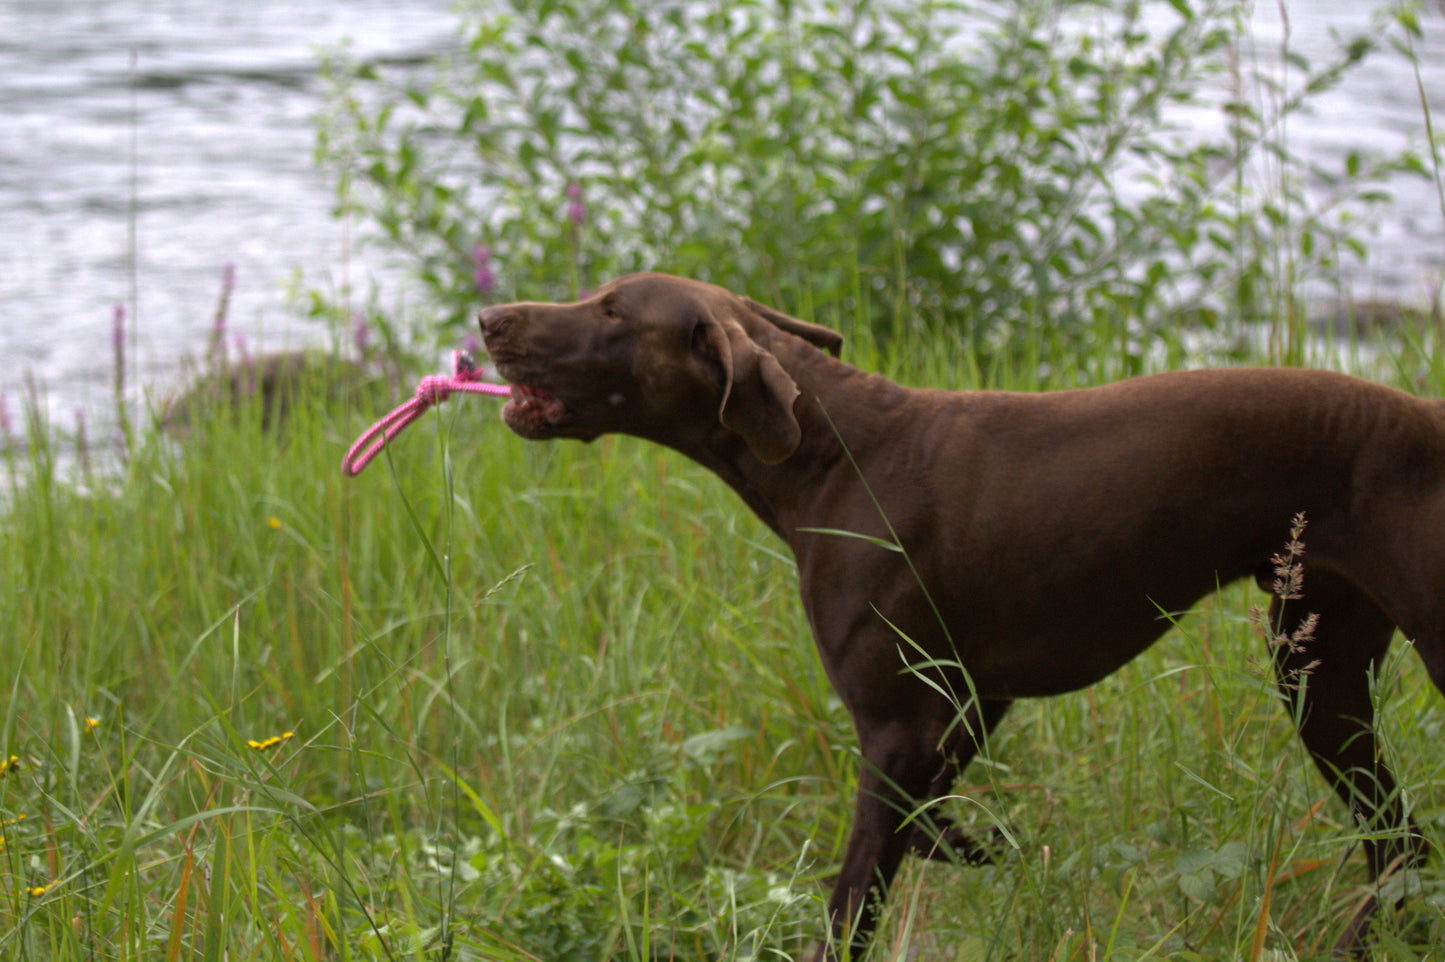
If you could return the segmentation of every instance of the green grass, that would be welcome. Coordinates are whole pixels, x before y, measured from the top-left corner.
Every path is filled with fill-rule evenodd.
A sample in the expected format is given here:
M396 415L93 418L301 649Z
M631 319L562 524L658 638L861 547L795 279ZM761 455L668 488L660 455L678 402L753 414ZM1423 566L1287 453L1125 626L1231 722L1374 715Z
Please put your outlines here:
M359 480L342 479L339 455L375 412L372 403L345 398L302 405L283 433L262 433L258 417L216 418L182 442L149 441L113 479L54 464L49 445L7 452L8 507L0 518L0 680L6 686L0 752L18 761L0 780L0 956L18 959L779 959L795 953L821 929L827 880L841 855L857 763L849 722L818 668L784 549L714 477L665 450L628 439L534 445L509 435L487 402L455 401L414 428ZM900 875L874 958L936 960L1320 958L1363 892L1356 832L1299 747L1263 669L1263 646L1246 618L1251 592L1232 587L1128 669L1084 693L1019 705L960 786L955 813L981 827L1001 819L1019 846L981 870L911 862ZM1387 748L1427 833L1441 844L1444 703L1403 645L1380 680ZM1389 959L1442 958L1445 882L1438 861L1410 877L1409 906L1379 926ZM967 366L935 351L910 380L965 385ZM1110 364L1102 352L1056 382L1087 381ZM1422 393L1445 394L1445 381L1432 374ZM295 733L266 750L250 743Z

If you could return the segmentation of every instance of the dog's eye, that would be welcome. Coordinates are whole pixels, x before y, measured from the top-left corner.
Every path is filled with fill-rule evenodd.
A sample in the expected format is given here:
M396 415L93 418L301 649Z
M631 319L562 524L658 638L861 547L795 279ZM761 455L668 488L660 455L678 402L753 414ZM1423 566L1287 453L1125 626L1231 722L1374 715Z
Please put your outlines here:
M609 320L622 320L621 315L614 302L606 300L601 303L601 312L603 316Z

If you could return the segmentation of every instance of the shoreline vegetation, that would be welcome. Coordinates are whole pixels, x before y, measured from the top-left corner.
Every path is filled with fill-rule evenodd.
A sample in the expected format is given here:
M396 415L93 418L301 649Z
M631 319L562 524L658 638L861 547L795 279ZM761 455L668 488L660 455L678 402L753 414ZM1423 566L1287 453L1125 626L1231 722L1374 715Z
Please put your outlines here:
M847 31L770 0L717 8L716 46L703 44L661 4L570 2L478 5L465 19L470 59L404 80L339 64L318 150L345 207L412 259L432 306L407 320L313 296L301 307L330 327L329 351L248 357L226 333L225 284L209 350L171 398L134 408L117 335L115 417L58 438L32 398L6 398L0 436L0 683L0 956L19 959L469 959L524 962L789 959L823 929L825 885L843 845L857 765L852 729L816 663L783 547L703 468L628 437L531 445L504 430L490 402L454 399L404 434L363 477L343 479L340 456L364 427L411 392L435 344L456 345L489 299L565 297L635 265L699 274L844 332L847 361L920 386L1046 390L1191 364L1299 363L1358 372L1425 396L1445 397L1445 349L1438 296L1417 306L1310 300L1304 292L1367 240L1364 220L1334 218L1336 198L1371 196L1385 168L1439 179L1435 148L1412 158L1359 158L1315 205L1316 173L1284 161L1261 183L1237 154L1294 157L1280 117L1372 55L1408 55L1420 11L1403 4L1381 14L1389 32L1278 89L1229 68L1231 5L1172 3L1172 33L1134 37L1124 3L1108 8L1121 34L1071 34L1054 4L1014 4L960 63L901 6L853 4ZM1001 825L1013 843L990 867L910 862L899 875L871 959L1318 960L1364 897L1359 834L1298 745L1250 612L1259 592L1238 584L1203 603L1135 664L1087 691L1020 704L961 782L948 814L979 835ZM1403 640L1376 673L1382 745L1428 840L1445 849L1445 708ZM1445 858L1388 881L1376 938L1380 958L1439 961L1445 938ZM696 59L698 82L739 84L753 140L703 124L697 153L669 154L668 108L696 93L658 51L681 42ZM1201 76L1231 82L1232 147L1200 153L1166 145L1132 110L1190 95ZM1088 166L1128 152L1134 143L1174 193L1122 198ZM637 40L602 90L568 60L619 31ZM537 118L514 113L520 103L569 128L527 157L510 137ZM854 166L890 132L917 165ZM515 192L476 214L456 173ZM949 170L976 152L1001 181L975 189ZM1011 204L1016 232L984 236L985 220ZM1065 168L1091 185L1086 195L1054 196ZM735 189L738 203L709 222L709 205ZM678 180L683 160L702 163L703 182ZM1021 88L1014 54L1042 79ZM600 150L627 141L657 156ZM938 97L955 80L973 99Z

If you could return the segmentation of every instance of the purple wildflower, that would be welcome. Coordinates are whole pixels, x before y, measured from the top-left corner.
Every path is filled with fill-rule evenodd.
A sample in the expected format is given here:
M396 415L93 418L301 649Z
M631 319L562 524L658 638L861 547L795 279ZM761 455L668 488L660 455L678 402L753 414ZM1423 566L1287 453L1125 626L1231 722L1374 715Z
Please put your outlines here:
M126 308L121 304L116 304L113 313L112 347L119 355L124 349Z
M490 266L490 262L492 254L490 248L484 245L478 245L471 251L474 265L473 280L479 294L488 294L495 286L495 275Z
M579 227L585 222L587 215L587 209L582 200L582 189L579 183L573 182L566 187L566 195L569 200L567 211L567 217L574 227Z
M353 342L359 357L364 362L369 356L371 331L369 322L363 313L357 311L353 316Z
M482 352L483 348L482 342L479 336L475 333L471 333L464 339L463 346L464 352L473 357L475 357Z
M114 389L118 407L123 402L125 387L125 356L126 310L123 304L116 304L113 313L112 338L114 373Z

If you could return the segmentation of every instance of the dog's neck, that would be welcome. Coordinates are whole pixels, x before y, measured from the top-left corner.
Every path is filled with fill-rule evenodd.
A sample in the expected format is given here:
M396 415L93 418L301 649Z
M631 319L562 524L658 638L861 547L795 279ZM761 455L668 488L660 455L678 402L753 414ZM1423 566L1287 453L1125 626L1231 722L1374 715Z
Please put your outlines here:
M791 533L799 526L827 524L813 510L824 476L842 472L854 473L849 454L873 449L887 440L883 435L892 418L854 416L861 406L884 414L911 406L917 393L879 375L868 373L842 362L796 336L775 331L765 344L801 390L792 408L802 430L798 448L780 464L767 465L752 452L740 436L720 426L698 445L677 446L680 451L722 477L772 530L791 543Z

